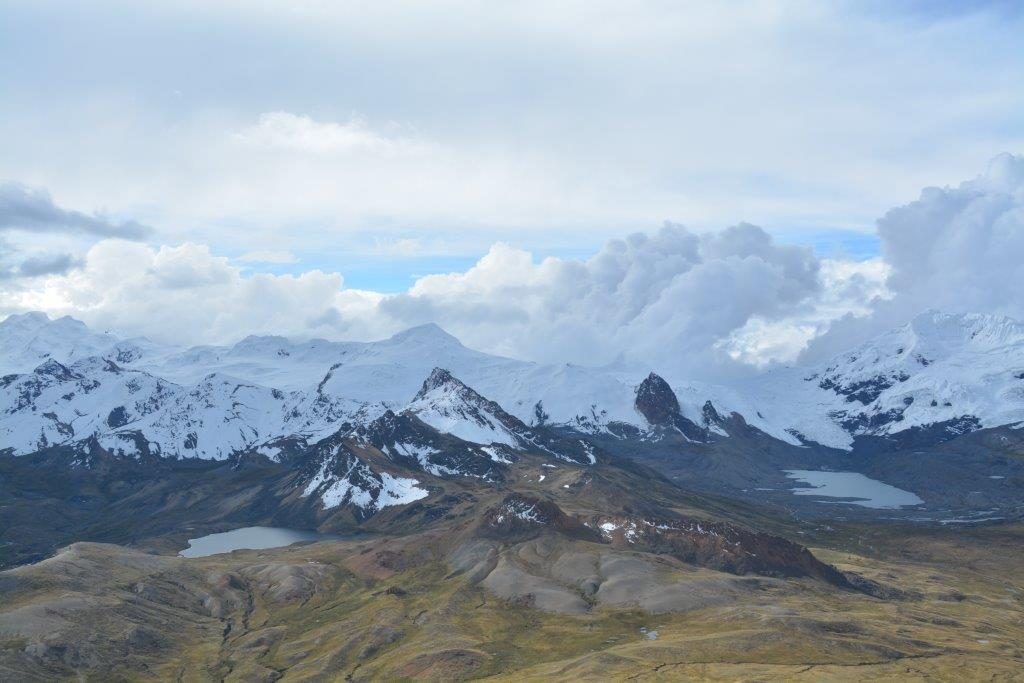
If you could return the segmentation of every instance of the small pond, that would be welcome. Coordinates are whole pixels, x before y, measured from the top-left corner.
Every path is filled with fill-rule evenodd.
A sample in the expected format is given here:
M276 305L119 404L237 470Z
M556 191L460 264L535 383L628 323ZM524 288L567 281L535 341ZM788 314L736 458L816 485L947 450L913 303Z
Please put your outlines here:
M194 558L229 552L240 549L263 549L281 547L304 541L335 540L343 537L334 535L286 528L254 526L236 529L228 532L216 533L189 540L189 547L179 553L180 556Z
M837 472L802 470L785 470L786 476L809 486L791 489L795 495L808 495L828 498L847 499L832 501L818 501L825 503L846 503L874 509L897 509L907 506L923 505L924 501L913 493L870 478L862 474L854 472Z

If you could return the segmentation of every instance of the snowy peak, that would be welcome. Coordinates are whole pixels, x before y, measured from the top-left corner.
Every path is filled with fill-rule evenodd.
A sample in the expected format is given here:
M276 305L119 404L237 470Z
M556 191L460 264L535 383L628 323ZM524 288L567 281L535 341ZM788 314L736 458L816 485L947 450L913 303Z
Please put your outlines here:
M317 500L324 509L330 509L345 505L350 506L359 518L365 518L386 507L408 504L429 496L429 492L419 486L420 482L414 479L376 471L344 445L329 439L320 445L304 467L299 477L300 497Z
M951 314L930 310L915 317L904 329L912 335L915 342L925 345L933 349L954 352L968 347L978 350L991 350L1009 344L1024 344L1024 325L1007 317L981 314Z
M114 336L92 332L84 323L67 316L52 321L45 313L31 312L9 316L0 323L0 374L19 373L27 372L46 359L53 359L66 364L93 355L103 355L118 341Z
M44 326L50 322L49 316L43 312L35 311L10 315L2 321L0 321L0 332L6 333L13 330L36 330Z
M529 440L527 427L519 420L506 412L496 403L485 398L456 378L446 369L435 367L425 381L421 388L407 408L408 412L439 431L450 434L468 442L485 445L497 443L516 448Z
M765 379L750 398L766 414L781 400L789 407L784 428L824 445L850 449L856 436L891 436L908 430L927 431L931 440L951 439L967 431L1021 422L1024 416L1024 325L1004 317L972 314L947 314L929 310L901 327L886 332L812 370L802 370L799 381L794 373L782 373Z
M231 347L230 353L238 355L261 354L274 354L285 357L290 354L289 348L293 345L287 338L279 336L265 336L249 335Z
M400 345L412 344L419 345L458 347L462 347L461 343L457 338L450 334L434 323L429 323L410 328L394 335L388 339L385 343Z
M444 389L446 387L455 392L463 393L468 396L473 396L482 399L478 394L452 375L448 370L436 366L431 372L424 382L421 388L414 398L416 400L424 398L433 392Z
M439 432L453 436L462 441L484 446L491 459L498 462L510 462L509 450L540 452L563 460L580 464L593 464L597 461L595 448L588 442L580 439L562 439L543 430L533 431L520 420L507 412L497 403L485 398L443 368L435 368L430 374L419 392L403 414L414 416Z

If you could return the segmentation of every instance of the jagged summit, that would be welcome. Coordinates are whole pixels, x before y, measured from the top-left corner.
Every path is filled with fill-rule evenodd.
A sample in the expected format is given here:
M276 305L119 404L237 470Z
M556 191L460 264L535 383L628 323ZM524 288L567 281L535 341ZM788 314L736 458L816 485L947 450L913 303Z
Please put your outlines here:
M69 368L61 363L52 359L47 359L33 370L33 374L44 376L51 376L63 378L71 377L74 375Z
M435 367L424 382L420 390L406 410L440 431L448 433L466 441L481 444L501 443L513 447L521 445L528 430L524 423L509 414L496 403L485 398L443 368Z
M414 398L414 400L421 399L431 392L446 386L450 386L458 390L465 390L474 394L476 393L462 382L453 376L446 368L435 367L423 383L421 388Z
M251 445L261 439L322 434L341 421L408 409L462 432L473 443L515 443L528 423L544 429L565 427L584 435L604 434L623 439L640 433L666 437L678 431L691 440L704 441L729 430L733 414L741 416L748 426L793 445L809 442L848 450L856 440L947 424L949 438L973 429L1024 422L1024 324L999 316L929 311L815 368L782 369L727 385L671 384L654 372L638 375L624 369L593 368L578 363L543 365L489 355L465 347L436 324L420 325L378 342L290 341L282 336L249 336L232 346L208 346L183 349L95 332L68 316L54 320L40 312L12 315L0 323L0 376L65 374L50 361L81 377L82 387L35 395L32 390L0 396L0 434L15 453L29 452L44 433L51 444L74 426L75 438L89 424L102 426L111 409L138 406L140 428L155 443L173 434L197 432L199 439L177 438L162 444L165 453L182 452L174 443L198 442L197 456L226 453L229 444ZM124 391L111 385L105 362L82 362L91 358L110 360L122 369L145 374L125 378ZM201 396L207 416L197 417L197 402L169 397ZM257 391L262 397L249 403L238 400L236 392ZM201 429L173 422L187 417L203 420ZM212 394L208 376L224 378ZM229 415L231 434L221 418ZM145 396L143 384L156 394Z
M670 423L674 417L680 414L680 405L676 395L668 383L661 377L653 372L638 386L635 403L636 408L651 425L662 425Z

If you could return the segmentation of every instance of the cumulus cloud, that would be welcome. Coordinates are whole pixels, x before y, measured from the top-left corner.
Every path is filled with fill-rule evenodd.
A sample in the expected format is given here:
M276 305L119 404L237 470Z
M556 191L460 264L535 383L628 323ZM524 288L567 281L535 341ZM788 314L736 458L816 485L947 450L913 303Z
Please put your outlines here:
M145 335L165 342L185 344L234 341L250 333L306 336L321 334L339 335L338 320L318 324L309 322L312 316L323 315L347 298L341 295L342 276L313 270L297 276L278 276L260 273L246 276L226 258L214 255L205 245L187 244L158 248L120 240L103 240L90 249L82 269L49 279L40 286L8 297L20 310L38 308L55 312L70 313L102 329L115 329L130 335Z
M875 299L867 315L850 315L836 322L827 334L814 341L805 355L805 360L817 360L890 327L902 324L918 313L931 308L954 312L996 313L1024 320L1024 157L1002 154L991 161L985 173L956 187L927 187L916 201L890 210L877 223L882 255L889 270L885 283L888 296Z
M755 318L775 322L797 314L810 314L822 292L821 263L808 248L778 245L761 229L745 223L718 233L699 234L668 223L660 231L609 241L599 253L587 260L547 258L538 262L530 252L497 243L467 272L422 277L406 292L393 296L344 288L342 275L313 271L298 275L248 274L204 245L188 244L158 249L119 240L103 241L91 249L81 270L50 278L45 286L22 295L19 308L39 307L80 316L98 326L180 343L228 342L250 333L373 339L425 322L437 322L476 348L541 361L608 363L620 358L678 372L733 362L716 345Z
M25 286L23 280L64 274L83 265L82 257L66 252L55 252L47 242L94 240L106 238L140 239L152 233L150 228L135 221L116 222L100 214L90 215L58 206L45 190L33 189L14 183L0 183L0 234L12 239L0 239L0 279L4 284L3 290L20 289ZM12 238L20 233L20 241Z
M880 257L861 261L827 259L821 260L821 274L822 284L819 295L809 310L774 320L768 320L760 316L754 316L742 327L717 345L735 360L758 368L765 368L776 362L789 362L797 359L810 343L829 331L834 322L848 316L852 320L858 320L871 313L875 304L892 296L885 284L890 268Z
M467 272L423 277L407 292L381 301L380 312L403 325L434 321L460 335L471 345L534 360L606 363L618 359L656 365L664 371L696 371L729 362L728 357L714 346L756 316L773 321L811 307L821 291L820 263L808 248L776 245L762 229L744 223L718 233L697 234L677 225L667 224L653 236L640 233L608 242L598 254L585 261L551 258L535 263L530 253L500 243Z
M819 261L808 248L776 245L765 231L745 223L718 233L698 234L671 223L653 235L636 233L623 240L610 240L597 255L585 261L550 258L535 264L530 253L499 244L466 273L423 277L407 293L383 300L381 311L403 322L424 322L431 319L461 332L474 344L540 360L586 359L596 363L613 361L618 355L675 368L698 367L710 361L713 345L755 316L776 320L810 305L820 292Z
M877 223L883 255L869 260L822 259L805 247L780 244L761 228L745 223L707 234L669 223L653 234L638 233L609 241L590 259L543 258L505 243L496 243L467 271L421 276L405 293L383 294L346 288L341 274L311 271L295 276L253 272L197 243L157 248L121 240L102 240L90 250L81 268L60 272L65 264L39 262L33 286L6 296L6 309L41 309L78 316L97 326L184 344L232 342L250 333L374 340L420 323L436 322L476 349L544 362L640 364L677 377L713 379L796 359L814 361L846 349L871 334L902 323L926 308L1000 313L1024 318L1024 264L1024 159L1006 155L994 160L985 174L954 188L929 188L915 201L887 212Z
M918 201L890 210L878 223L883 256L893 269L888 284L895 294L894 304L913 310L929 306L947 309L993 311L1021 317L1024 312L1024 298L1019 287L1024 283L1024 158L1004 154L994 159L985 174L956 188L929 188L923 191Z

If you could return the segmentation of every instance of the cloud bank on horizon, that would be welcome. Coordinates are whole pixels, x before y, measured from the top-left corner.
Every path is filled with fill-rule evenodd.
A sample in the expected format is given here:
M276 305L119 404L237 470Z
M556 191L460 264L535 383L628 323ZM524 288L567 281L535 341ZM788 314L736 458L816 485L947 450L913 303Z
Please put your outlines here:
M436 322L475 348L538 361L601 364L619 361L642 363L675 374L711 378L780 362L818 359L933 307L953 312L985 312L1024 318L1024 274L1024 158L1003 154L993 160L985 173L956 187L926 188L917 200L891 210L877 221L883 256L865 261L820 258L809 247L778 244L765 230L747 223L703 234L669 223L653 234L638 233L610 241L590 259L536 258L529 252L498 242L467 271L421 277L405 292L389 295L345 287L342 274L310 270L299 275L252 273L199 243L157 247L121 239L102 239L88 251L80 268L2 290L7 311L37 309L75 315L98 327L184 344L234 341L249 333L373 340L424 322Z
M719 376L821 357L929 307L1022 316L1022 160L999 155L977 179L952 186L1001 150L1024 150L1024 56L1017 47L1024 16L1009 3L807 3L773 0L685 3L549 3L536 0L504 6L472 1L359 3L157 0L151 3L1 0L0 59L19 66L0 77L0 314L35 309L78 317L93 325L183 344L230 342L251 333L371 340L431 320L479 349L541 361L601 363L633 361L692 376ZM397 272L388 283L367 274Z

